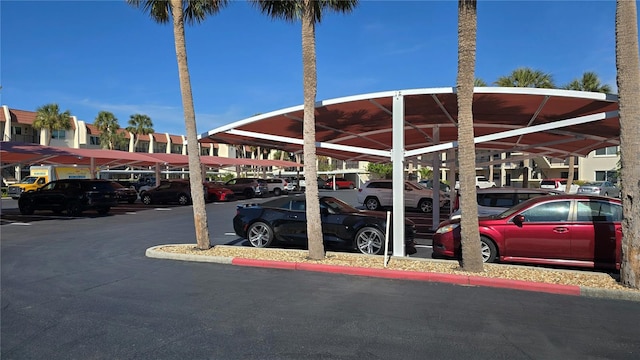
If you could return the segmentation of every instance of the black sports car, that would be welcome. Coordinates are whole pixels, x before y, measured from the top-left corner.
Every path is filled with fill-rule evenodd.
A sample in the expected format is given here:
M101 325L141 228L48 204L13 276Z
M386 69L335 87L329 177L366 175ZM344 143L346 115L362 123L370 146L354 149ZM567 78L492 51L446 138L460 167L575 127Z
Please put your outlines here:
M275 241L307 245L306 224L306 201L303 195L278 198L261 204L238 205L237 213L233 220L234 230L237 235L248 240L252 246L261 248L271 246ZM384 241L386 225L386 216L379 212L359 210L336 198L326 196L320 198L320 207L323 237L325 246L331 248L357 250L365 254L382 254L384 250ZM408 218L405 222L405 253L410 254L416 253L414 238L416 230L415 224Z

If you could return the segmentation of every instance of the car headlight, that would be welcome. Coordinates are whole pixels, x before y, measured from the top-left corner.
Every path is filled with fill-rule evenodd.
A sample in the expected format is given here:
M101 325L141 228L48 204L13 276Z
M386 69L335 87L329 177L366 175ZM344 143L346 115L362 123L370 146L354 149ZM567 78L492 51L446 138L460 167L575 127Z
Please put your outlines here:
M436 233L441 234L450 232L457 228L459 225L459 223L454 223L456 224L448 224L441 227L436 230Z

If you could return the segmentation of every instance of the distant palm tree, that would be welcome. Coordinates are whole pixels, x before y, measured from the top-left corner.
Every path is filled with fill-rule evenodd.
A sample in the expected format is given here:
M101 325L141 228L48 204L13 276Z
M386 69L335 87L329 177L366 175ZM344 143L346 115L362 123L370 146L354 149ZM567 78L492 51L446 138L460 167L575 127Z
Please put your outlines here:
M611 87L606 84L601 84L600 80L597 74L593 72L585 72L581 79L575 79L568 84L563 87L563 89L572 90L594 92L607 93L611 93Z
M166 1L158 0L126 0L129 4L137 8L143 5L143 11L148 13L153 20L159 23L168 23L171 17L173 21L173 29L176 54L184 114L184 118L187 135L187 148L188 152L190 185L193 205L194 223L197 243L197 247L203 250L211 247L204 198L202 168L197 137L195 113L186 51L184 21L190 24L203 22L207 15L217 14L229 2L225 0L191 0L187 1L177 0Z
M317 78L315 40L315 24L321 22L323 11L329 10L345 13L351 12L357 4L358 0L284 0L280 1L272 0L251 0L252 3L260 9L262 13L273 18L293 22L301 19L302 27L302 47L304 96L303 135L304 169L306 184L305 191L306 199L307 231L309 254L309 258L316 260L324 259L325 255L322 235L317 177L316 151L315 142L315 106L317 90Z
M39 130L43 129L47 130L48 136L46 140L46 145L49 145L51 140L53 131L65 130L69 130L72 128L70 111L68 110L60 114L59 106L55 103L51 103L37 108L36 112L36 116L32 126L34 129Z
M462 199L476 199L476 174L475 169L476 159L474 137L473 110L472 112L476 53L477 13L477 0L458 0L458 64L457 83L458 123L458 146L460 170L460 195ZM465 271L474 272L483 272L483 261L480 237L478 230L478 213L476 201L461 201L461 245L462 253L461 266Z
M133 148L135 152L139 141L140 135L148 135L154 133L153 123L150 117L146 115L140 114L132 114L128 122L129 126L125 129L134 135L134 144Z
M125 139L124 135L119 131L120 127L118 120L111 112L104 111L100 111L94 121L94 125L100 132L100 143L102 148L113 150L124 144Z
M494 84L501 87L522 87L545 88L555 88L552 75L538 70L533 70L527 67L522 67L515 70L509 75L500 77Z
M618 0L616 8L616 57L618 97L619 105L621 169L623 212L622 230L623 234L620 278L622 284L640 290L640 223L637 219L640 212L640 156L640 103L640 66L638 36L637 8L636 1Z
M477 87L486 87L488 86L486 82L483 79L479 78L475 78L474 82L474 86Z

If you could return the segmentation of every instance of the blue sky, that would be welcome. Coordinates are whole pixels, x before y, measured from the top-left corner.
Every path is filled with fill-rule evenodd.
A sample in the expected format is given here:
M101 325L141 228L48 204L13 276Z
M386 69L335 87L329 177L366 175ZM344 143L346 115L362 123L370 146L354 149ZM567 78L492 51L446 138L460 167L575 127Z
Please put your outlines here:
M172 27L155 23L147 15L121 1L23 1L1 0L0 5L1 41L0 54L0 103L16 109L34 111L41 105L55 102L82 120L92 124L99 111L113 112L123 128L133 113L148 114L152 119L156 132L185 133ZM362 0L354 12L348 15L329 13L316 28L318 83L318 100L375 92L415 88L447 87L455 85L457 60L457 1L380 1ZM300 24L269 19L245 1L232 1L227 7L201 24L190 27L186 30L187 49L194 97L198 133L257 114L302 104L302 70ZM588 71L595 71L602 81L615 89L615 1L480 1L478 5L478 27L476 76L489 84L523 66L550 73L559 87Z

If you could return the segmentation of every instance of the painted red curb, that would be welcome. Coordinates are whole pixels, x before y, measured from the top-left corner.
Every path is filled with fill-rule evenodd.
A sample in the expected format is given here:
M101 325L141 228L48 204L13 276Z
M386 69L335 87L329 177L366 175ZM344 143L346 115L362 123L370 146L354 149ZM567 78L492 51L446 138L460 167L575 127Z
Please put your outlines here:
M306 263L300 263L280 261L274 261L239 258L232 258L232 265L306 271L343 274L393 279L424 281L450 283L460 285L466 285L490 287L542 292L556 294L580 296L582 291L579 286L551 284L533 282L518 280L499 279L477 276L422 272L382 269Z

